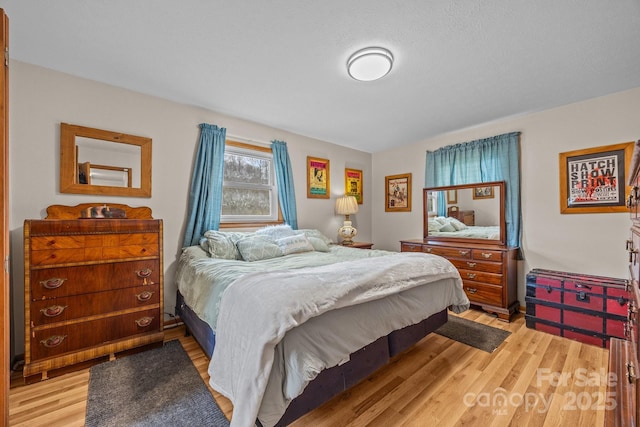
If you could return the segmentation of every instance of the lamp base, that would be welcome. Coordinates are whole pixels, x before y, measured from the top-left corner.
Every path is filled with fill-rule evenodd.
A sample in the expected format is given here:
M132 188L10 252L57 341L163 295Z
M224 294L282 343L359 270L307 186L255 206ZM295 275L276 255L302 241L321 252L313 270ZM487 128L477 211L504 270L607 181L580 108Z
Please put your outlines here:
M357 231L352 225L351 221L345 220L342 227L338 230L338 234L343 240L341 244L346 246L353 245L353 238L357 235Z

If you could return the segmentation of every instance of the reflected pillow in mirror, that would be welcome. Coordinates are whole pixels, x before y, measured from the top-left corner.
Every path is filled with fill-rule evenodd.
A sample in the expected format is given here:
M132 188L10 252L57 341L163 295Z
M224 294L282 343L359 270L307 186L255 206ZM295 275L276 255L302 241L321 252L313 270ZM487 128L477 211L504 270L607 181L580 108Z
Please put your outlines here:
M452 224L448 223L444 225L438 230L441 232L452 232L456 231L456 230Z
M458 231L466 229L467 227L464 223L459 220L455 218L450 218L450 219L449 223L452 225L456 232L457 231Z

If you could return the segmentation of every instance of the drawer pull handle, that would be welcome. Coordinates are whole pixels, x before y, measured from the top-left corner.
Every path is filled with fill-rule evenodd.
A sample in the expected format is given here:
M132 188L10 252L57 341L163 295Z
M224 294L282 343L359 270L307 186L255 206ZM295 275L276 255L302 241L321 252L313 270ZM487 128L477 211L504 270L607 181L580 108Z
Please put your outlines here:
M477 293L477 289L475 288L467 288L467 292L471 293L469 294L473 294Z
M636 374L634 365L632 363L628 363L626 364L627 370L627 375L628 381L630 384L634 382L636 378Z
M551 293L553 290L553 288L549 285L547 285L546 289L547 293Z
M459 254L462 256L465 256L469 254L469 251L463 250L459 250Z
M135 320L135 323L140 327L145 327L149 326L152 322L154 318L152 317L146 316L139 319Z
M427 249L426 247L426 252L429 253L433 252L432 251L432 248L428 247Z
M46 280L40 281L40 284L46 289L52 290L55 289L59 288L67 279L57 278L52 278Z
M629 300L621 296L617 298L617 301L620 306L624 306L628 301Z
M68 335L54 335L44 340L42 340L39 342L47 348L54 348L60 345L64 340L67 336Z
M473 268L475 268L477 264L474 262L467 262L468 267Z
M49 317L55 317L63 313L63 311L69 306L54 305L53 306L47 307L40 310L43 314L44 316Z
M139 294L136 294L136 296L137 300L141 302L148 301L153 296L154 292L148 291L144 291Z
M472 279L476 278L476 274L474 273L467 273L467 277L470 279Z
M148 268L144 268L136 271L136 275L140 278L146 278L150 277L153 271L152 270Z
M493 253L488 253L482 252L481 255L483 258L488 259L492 257L493 255Z

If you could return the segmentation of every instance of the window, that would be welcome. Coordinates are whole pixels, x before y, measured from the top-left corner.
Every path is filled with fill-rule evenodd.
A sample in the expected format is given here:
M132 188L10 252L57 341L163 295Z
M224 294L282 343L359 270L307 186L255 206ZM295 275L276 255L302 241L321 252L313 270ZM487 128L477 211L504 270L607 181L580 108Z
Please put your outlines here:
M271 149L232 141L226 141L225 148L223 194L221 218L221 223L237 225L241 223L249 223L253 225L260 223L281 222L279 215L278 195L272 154Z

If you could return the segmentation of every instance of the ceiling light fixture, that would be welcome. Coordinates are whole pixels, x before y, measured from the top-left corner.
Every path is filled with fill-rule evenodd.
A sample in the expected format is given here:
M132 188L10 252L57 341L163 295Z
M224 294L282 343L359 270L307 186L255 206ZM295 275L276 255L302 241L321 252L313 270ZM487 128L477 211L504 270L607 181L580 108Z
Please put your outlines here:
M348 74L353 78L360 81L371 81L379 79L389 73L392 68L394 59L392 53L387 49L379 47L369 47L360 50L351 55L347 63Z

